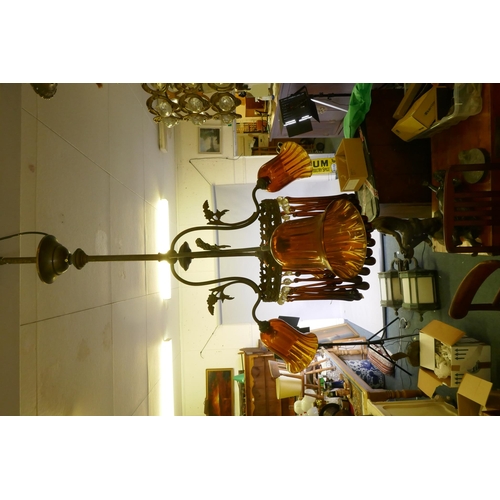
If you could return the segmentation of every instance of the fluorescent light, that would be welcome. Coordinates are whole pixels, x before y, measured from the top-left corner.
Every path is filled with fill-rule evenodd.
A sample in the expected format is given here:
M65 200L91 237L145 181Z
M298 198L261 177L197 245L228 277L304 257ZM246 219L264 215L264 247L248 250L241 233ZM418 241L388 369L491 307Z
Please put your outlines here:
M330 107L334 109L342 111L346 113L348 112L348 110L340 107L338 107L328 103L313 99L310 100L316 103L321 104L325 106Z
M167 339L161 343L161 356L160 403L160 416L174 416L174 394L173 371L173 358L172 345L173 343L171 339Z
M160 253L166 253L168 250L170 240L169 231L169 207L168 200L164 199L161 199L158 204L157 211L157 225L156 229L157 251ZM161 261L158 266L158 278L160 295L161 299L166 300L171 298L171 278L170 267L167 261Z
M157 217L156 236L158 251L163 253L168 250L169 240L169 204L167 199L161 199L158 204L157 209Z
M159 288L160 298L163 300L167 300L171 298L171 278L170 267L167 262L163 261L164 262L159 262L158 271Z

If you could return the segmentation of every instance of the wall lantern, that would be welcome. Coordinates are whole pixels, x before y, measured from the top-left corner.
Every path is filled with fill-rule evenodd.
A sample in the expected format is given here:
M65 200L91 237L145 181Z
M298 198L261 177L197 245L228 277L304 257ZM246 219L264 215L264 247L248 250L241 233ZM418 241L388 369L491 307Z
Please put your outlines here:
M397 316L399 308L418 311L421 317L425 311L440 309L437 287L437 272L434 270L427 270L420 268L416 259L406 259L402 260L397 258L395 253L395 257L391 264L391 268L389 271L378 273L381 296L381 306L393 308ZM415 267L410 269L412 262Z
M396 252L394 255L394 259L391 263L390 270L388 271L378 273L380 289L381 299L380 305L383 307L389 307L394 309L396 315L398 315L398 309L403 305L403 297L401 289L399 273L404 269L408 269L407 260L404 261L396 257Z
M405 309L418 311L422 320L422 314L426 311L432 311L440 308L437 286L437 272L434 270L426 270L419 267L416 259L412 259L415 263L415 268L410 270L404 270L399 272L403 302L402 307Z

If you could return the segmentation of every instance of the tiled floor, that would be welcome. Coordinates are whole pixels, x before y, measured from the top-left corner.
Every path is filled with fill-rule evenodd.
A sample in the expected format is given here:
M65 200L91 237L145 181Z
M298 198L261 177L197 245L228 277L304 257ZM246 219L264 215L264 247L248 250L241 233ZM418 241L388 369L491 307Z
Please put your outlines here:
M101 88L94 84L60 84L54 99L42 101L27 84L22 86L21 115L21 231L40 231L52 234L71 252L80 247L88 254L156 253L156 208L161 197L169 199L171 232L175 233L175 175L173 135L168 136L168 154L158 149L158 132L145 105L147 95L138 84L106 84ZM179 363L179 319L175 309L159 298L156 262L121 262L117 263L91 263L79 271L73 268L49 286L38 280L34 264L21 266L20 315L20 414L29 415L143 415L160 413L161 347L165 337L172 337L175 368ZM34 255L40 236L21 236L21 256ZM178 301L178 284L173 283L172 304Z

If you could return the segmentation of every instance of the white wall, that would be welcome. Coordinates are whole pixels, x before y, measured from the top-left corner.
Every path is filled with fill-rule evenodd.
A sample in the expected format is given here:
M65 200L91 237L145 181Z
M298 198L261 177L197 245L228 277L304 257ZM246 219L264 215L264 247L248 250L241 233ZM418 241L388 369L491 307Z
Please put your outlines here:
M218 315L210 316L206 304L210 286L189 286L180 284L180 303L182 362L183 415L203 415L205 394L205 369L210 368L233 368L235 375L242 366L238 353L240 348L257 346L260 334L255 323L247 321L243 323L230 322L221 324ZM175 130L177 169L177 182L178 232L193 226L207 226L202 209L203 201L208 200L211 208L215 208L214 185L255 184L259 167L271 158L267 156L234 157L233 127L221 126L221 154L198 154L198 127L184 121ZM321 188L318 182L319 176L299 180L278 193L263 193L259 198L275 198L281 195L297 196L305 191L312 195L335 194L339 192L338 182L331 175L321 176ZM212 280L217 277L216 259L199 259L193 261L188 272L178 271L181 276L192 281ZM324 324L335 324L344 314L347 304L330 302L320 304L321 312L307 316L312 322L316 316ZM296 303L285 306L270 305L275 313L261 312L262 305L257 309L259 318L266 319L280 315L306 316L306 309L313 307L311 303ZM197 250L194 240L198 237L211 244L216 243L215 235L211 230L186 235L179 242L177 247L187 240L192 250ZM349 303L348 312L359 318L345 317L366 328L366 313L358 314L356 307ZM242 303L238 306L247 314L255 302L255 294L251 292L250 304ZM233 296L239 295L241 290L227 288L227 293ZM238 394L235 394L235 415L239 410ZM227 221L240 220L231 218L233 213L227 213ZM205 126L220 126L220 122L211 122ZM376 302L375 316L382 310ZM259 245L258 239L251 246ZM224 311L227 302L222 305Z
M236 375L240 366L238 355L239 348L256 344L253 325L245 325L218 327L217 317L210 315L206 303L210 286L189 286L180 284L180 305L182 360L183 415L204 415L205 374L206 368L233 368ZM234 161L225 158L233 158L233 136L231 127L221 127L221 141L222 149L220 155L198 154L198 128L190 123L180 123L175 131L176 156L177 160L177 196L178 218L177 227L179 232L190 227L207 225L203 213L202 205L206 199L213 208L213 184L219 182L230 183L234 182ZM193 282L210 280L216 278L216 264L214 258L193 260L188 272L178 271L182 277ZM197 250L194 240L198 237L211 244L215 243L215 234L211 231L204 231L187 235L179 241L179 245L187 240L192 250ZM236 393L235 410L239 404ZM214 122L213 126L220 126L219 122Z

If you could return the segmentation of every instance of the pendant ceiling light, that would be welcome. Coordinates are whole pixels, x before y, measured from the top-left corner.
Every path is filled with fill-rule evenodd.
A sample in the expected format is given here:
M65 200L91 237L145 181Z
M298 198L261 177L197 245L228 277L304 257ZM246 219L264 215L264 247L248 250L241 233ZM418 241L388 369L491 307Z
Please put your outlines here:
M279 190L295 180L312 174L311 160L303 148L295 143L285 143L278 154L261 167L252 197L256 210L247 219L232 224L222 221L225 210L213 212L206 201L202 206L208 225L189 228L176 235L167 249L155 254L129 255L87 255L80 247L72 253L53 236L46 234L41 240L35 257L0 257L0 265L21 264L35 264L39 277L44 283L51 284L72 266L80 270L92 262L137 261L156 261L168 263L173 276L182 283L192 286L212 286L207 302L209 310L213 315L216 304L230 298L225 292L228 287L235 284L243 284L252 288L257 297L251 314L259 327L262 342L273 352L285 361L290 372L296 373L306 368L315 356L319 341L313 333L303 334L280 319L262 320L257 317L256 310L261 302L289 302L301 300L362 300L362 292L370 286L362 278L370 272L369 267L375 263L371 248L375 243L370 234L373 228L362 214L355 194L342 194L337 196L266 199L257 202L256 192L260 190L271 192ZM260 261L260 284L245 277L225 277L194 283L178 273L177 263L183 271L188 271L191 263L196 258L254 257ZM187 240L177 248L179 240L190 233L209 230L221 231L242 229L258 221L260 228L260 241L254 247L234 249L205 243L200 237L194 240L199 251L192 251ZM411 307L428 308L434 297L432 284L427 281L430 275L416 269L402 278L404 299Z

